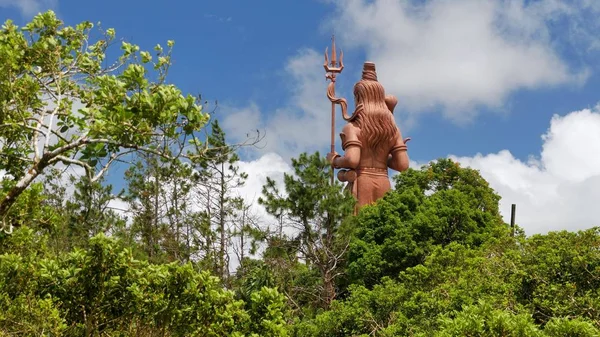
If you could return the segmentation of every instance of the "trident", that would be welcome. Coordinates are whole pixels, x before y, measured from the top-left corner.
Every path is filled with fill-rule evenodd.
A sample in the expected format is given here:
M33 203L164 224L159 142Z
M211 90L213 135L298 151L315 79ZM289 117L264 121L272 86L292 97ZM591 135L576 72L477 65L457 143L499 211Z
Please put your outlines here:
M326 72L326 81L331 80L327 89L327 95L332 104L331 115L331 145L330 152L335 152L335 105L340 103L343 114L345 114L347 107L347 103L345 99L335 97L335 83L337 74L341 73L344 67L343 60L343 50L340 54L339 63L337 60L337 56L335 42L335 36L332 35L332 43L331 60L329 57L327 47L325 53L325 59L324 68ZM334 177L334 172L332 168L331 182L333 185Z

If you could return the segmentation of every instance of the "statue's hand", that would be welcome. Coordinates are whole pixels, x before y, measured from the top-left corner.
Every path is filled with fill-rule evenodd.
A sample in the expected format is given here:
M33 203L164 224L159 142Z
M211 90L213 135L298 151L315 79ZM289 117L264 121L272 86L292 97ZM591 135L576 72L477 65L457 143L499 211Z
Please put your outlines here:
M336 160L334 159L341 156L336 152L335 151L333 152L328 153L326 157L327 161L335 167L335 165L333 161Z

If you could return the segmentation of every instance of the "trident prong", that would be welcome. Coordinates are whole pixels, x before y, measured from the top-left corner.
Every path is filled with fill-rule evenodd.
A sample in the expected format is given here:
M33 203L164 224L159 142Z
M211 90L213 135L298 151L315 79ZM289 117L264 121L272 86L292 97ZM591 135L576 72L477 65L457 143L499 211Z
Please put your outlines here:
M344 67L343 62L343 51L340 52L339 64L337 60L337 55L335 43L335 37L336 36L332 35L332 47L331 58L329 57L328 48L326 48L325 55L325 59L324 66L326 73L326 79L331 79L329 80L335 81L336 74L341 73Z

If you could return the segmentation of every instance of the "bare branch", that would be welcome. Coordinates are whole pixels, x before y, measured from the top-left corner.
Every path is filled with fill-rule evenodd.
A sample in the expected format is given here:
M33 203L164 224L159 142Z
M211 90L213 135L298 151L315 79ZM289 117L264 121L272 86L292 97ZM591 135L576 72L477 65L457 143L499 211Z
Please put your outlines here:
M46 132L46 135L44 147L44 153L49 147L50 139L50 135L51 131L55 131L52 129L54 122L54 118L60 107L60 102L63 96L59 93L57 104L55 108L53 110L50 115L50 119L48 123L45 127L47 128L48 132Z
M59 161L67 164L71 164L79 166L85 169L88 176L91 176L91 172L93 172L93 168L89 165L83 161L71 158L62 155L58 155L50 159L48 163L51 164Z
M128 154L134 152L132 149L131 151L127 151L120 153L113 153L108 161L99 171L95 176L91 178L91 182L95 182L101 178L106 172L114 161L116 161L118 158Z

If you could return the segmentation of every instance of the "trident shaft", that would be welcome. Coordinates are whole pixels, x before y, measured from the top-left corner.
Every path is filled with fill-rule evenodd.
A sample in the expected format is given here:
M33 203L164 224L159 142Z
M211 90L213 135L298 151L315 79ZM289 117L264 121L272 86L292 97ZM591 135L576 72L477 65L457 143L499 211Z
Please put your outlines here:
M331 81L328 86L328 90L327 95L332 104L331 113L331 143L330 152L335 152L335 104L341 104L344 109L346 101L335 97L335 83L337 74L341 73L344 67L343 62L343 50L340 54L339 61L338 63L335 42L335 36L332 36L332 40L331 57L329 57L327 47L325 53L325 59L324 68L326 72L326 79ZM333 185L334 177L334 172L332 167L331 182Z

